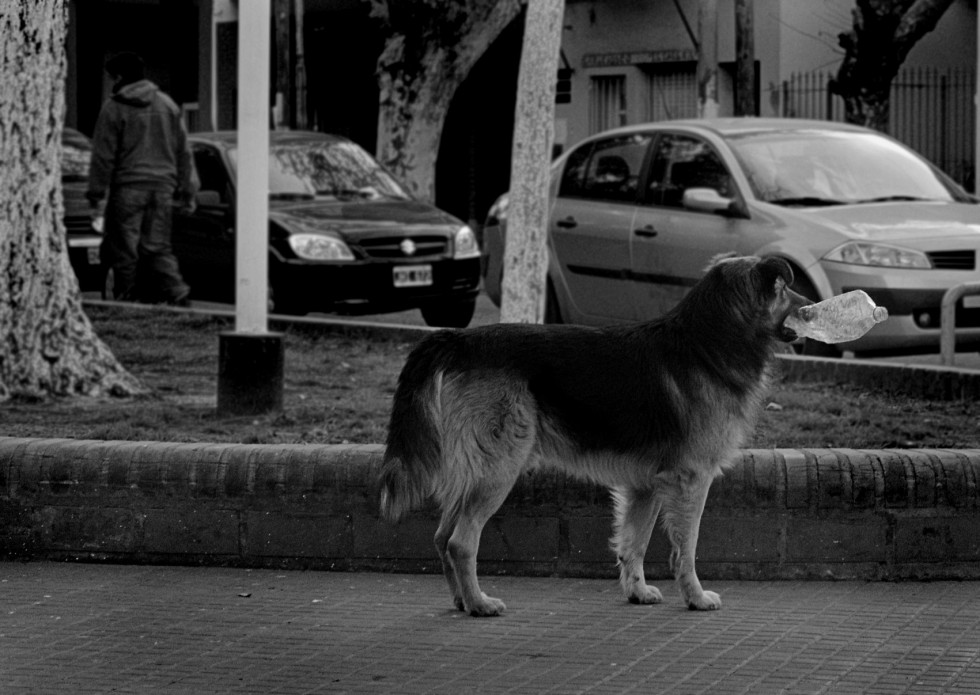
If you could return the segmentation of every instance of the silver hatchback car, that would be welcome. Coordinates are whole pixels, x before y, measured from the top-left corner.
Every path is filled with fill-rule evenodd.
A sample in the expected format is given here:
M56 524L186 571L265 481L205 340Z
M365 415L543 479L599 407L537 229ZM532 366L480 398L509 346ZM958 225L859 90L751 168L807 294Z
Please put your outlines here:
M816 301L861 288L891 315L859 340L833 347L807 342L807 351L850 350L860 355L939 351L941 297L952 286L979 279L976 260L980 246L980 207L977 200L921 156L881 133L847 124L793 119L732 118L659 122L619 128L592 136L566 152L553 163L548 243L550 258L546 321L596 325L656 318L671 309L701 276L712 256L724 252L784 258L794 266L796 291ZM506 225L506 193L491 208L483 233L485 289L499 305ZM980 296L967 296L957 306L957 350L980 349Z

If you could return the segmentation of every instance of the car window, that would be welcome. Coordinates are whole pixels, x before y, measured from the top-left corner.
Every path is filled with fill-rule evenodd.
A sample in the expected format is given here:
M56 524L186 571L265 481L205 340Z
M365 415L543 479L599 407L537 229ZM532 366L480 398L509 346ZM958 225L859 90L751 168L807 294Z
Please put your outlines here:
M410 199L410 195L393 176L356 143L344 141L330 142L313 140L306 142L275 144L270 148L269 167L269 185L270 195L283 198L296 197L344 196L382 197L397 199ZM230 150L229 155L233 166L237 166L237 150Z
M732 178L727 168L710 144L703 140L692 136L668 133L660 137L654 151L649 182L645 199L647 203L681 208L684 191L690 188L711 188L727 199L736 196Z
M646 134L631 134L599 141L594 144L584 171L581 188L579 196L591 199L631 202L636 200L640 175L651 137Z
M195 165L200 181L202 191L214 191L218 193L222 202L227 204L229 191L228 182L228 176L219 154L214 148L199 145L194 147L193 153Z
M765 131L729 136L733 151L740 162L755 196L762 200L778 204L856 203L892 199L951 200L956 195L928 164L898 143L875 134L809 129L790 131Z
M570 153L565 163L558 196L563 197L577 197L582 195L586 170L592 150L592 143L588 143Z
M62 150L61 155L62 175L63 181L83 181L87 180L92 151L89 139L77 131L65 128L62 135Z

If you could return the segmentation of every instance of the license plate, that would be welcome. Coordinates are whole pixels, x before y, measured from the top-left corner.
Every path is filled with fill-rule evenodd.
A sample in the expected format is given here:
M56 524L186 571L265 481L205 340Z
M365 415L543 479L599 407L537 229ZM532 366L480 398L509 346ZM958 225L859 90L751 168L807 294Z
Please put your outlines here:
M99 247L87 247L87 261L89 265L100 265L100 252Z
M968 295L963 297L963 307L969 309L980 308L980 295Z
M433 283L432 265L412 265L410 266L395 266L393 269L393 282L395 288L427 286L434 284Z

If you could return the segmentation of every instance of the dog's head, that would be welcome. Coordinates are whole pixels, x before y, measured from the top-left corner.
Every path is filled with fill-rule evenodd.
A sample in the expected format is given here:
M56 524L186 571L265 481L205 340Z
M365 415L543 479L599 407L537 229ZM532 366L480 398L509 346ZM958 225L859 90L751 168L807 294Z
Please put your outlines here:
M761 328L782 342L793 342L799 336L784 325L785 319L803 306L810 305L811 301L791 289L794 278L793 270L787 261L775 257L761 258L753 256L738 256L734 254L723 254L712 259L703 282L714 287L714 291L722 290L730 295L729 300L733 302L732 310L740 312L746 321Z

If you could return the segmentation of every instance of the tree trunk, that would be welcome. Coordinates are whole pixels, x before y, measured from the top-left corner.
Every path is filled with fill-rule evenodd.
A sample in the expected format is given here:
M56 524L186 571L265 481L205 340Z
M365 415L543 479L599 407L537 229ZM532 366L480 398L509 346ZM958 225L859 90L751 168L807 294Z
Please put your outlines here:
M295 75L293 62L294 48L294 36L292 31L294 6L293 0L274 0L273 6L276 64L275 87L276 98L275 105L275 129L295 129L295 98L294 83Z
M380 89L377 158L419 198L429 202L434 200L435 166L445 118L456 90L489 46L520 11L521 0L468 0L454 3L434 2L430 0L373 0L373 14L386 22L389 34L378 64L379 85Z
M0 401L15 397L37 398L77 395L130 395L144 391L142 386L120 366L106 346L99 340L82 308L78 286L68 259L60 182L60 141L64 109L66 11L63 0L0 0L0 34L4 49L0 54L0 197L0 319Z
M754 6L752 0L735 0L736 58L736 95L735 116L752 116L757 115L757 109L755 97L755 60L754 37Z
M719 116L717 38L717 0L699 0L698 22L699 28L699 51L697 68L698 112L700 118L714 118Z
M830 89L844 99L846 121L884 131L888 128L891 85L909 52L924 35L933 30L941 17L954 0L858 0L852 12L853 23L851 31L842 33L838 37L839 44L846 52Z
M547 240L549 205L550 165L554 135L555 76L558 68L564 12L564 0L530 0L528 7L520 66L508 210L500 322L543 323L546 294L548 261Z

